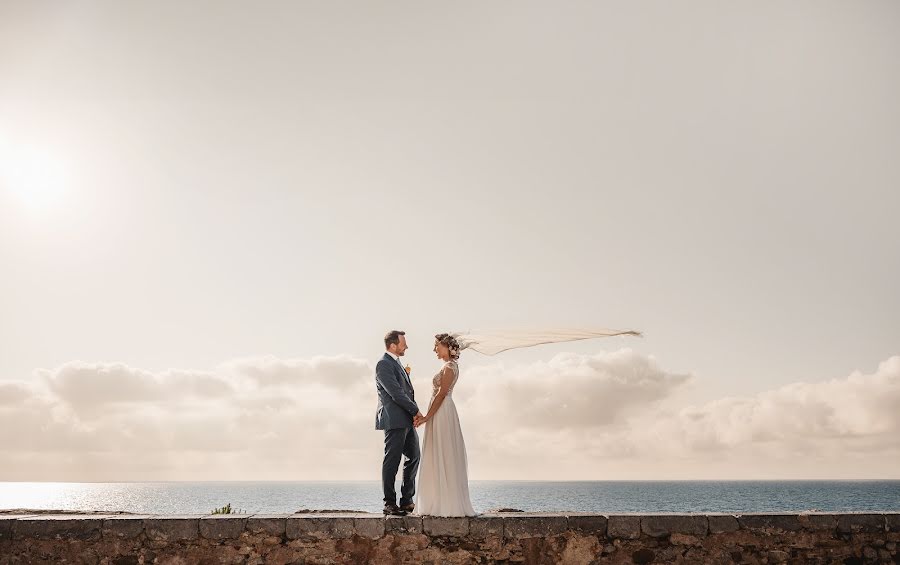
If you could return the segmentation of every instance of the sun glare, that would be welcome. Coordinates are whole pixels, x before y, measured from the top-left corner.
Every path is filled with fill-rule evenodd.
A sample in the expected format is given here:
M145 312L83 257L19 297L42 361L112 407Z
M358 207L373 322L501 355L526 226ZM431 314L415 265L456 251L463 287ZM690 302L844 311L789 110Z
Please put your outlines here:
M25 207L32 211L46 210L59 202L65 192L66 180L66 172L62 162L52 154L34 147L4 143L0 140L0 188L9 193Z

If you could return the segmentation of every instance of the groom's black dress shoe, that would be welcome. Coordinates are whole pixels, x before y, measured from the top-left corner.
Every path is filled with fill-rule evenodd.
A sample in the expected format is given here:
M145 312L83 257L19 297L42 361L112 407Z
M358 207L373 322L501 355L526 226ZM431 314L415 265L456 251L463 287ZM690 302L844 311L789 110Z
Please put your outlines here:
M404 512L408 513L412 513L414 510L415 506L414 502L409 504L400 506L399 509Z
M386 503L382 512L387 515L405 516L408 513L401 509L395 504L390 503Z

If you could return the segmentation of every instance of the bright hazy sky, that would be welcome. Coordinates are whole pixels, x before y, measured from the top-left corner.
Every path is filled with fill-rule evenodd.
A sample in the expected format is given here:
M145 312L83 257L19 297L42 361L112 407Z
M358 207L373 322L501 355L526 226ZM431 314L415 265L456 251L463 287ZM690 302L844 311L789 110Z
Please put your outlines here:
M433 333L473 328L591 326L642 330L646 336L542 347L488 357L467 353L455 394L468 444L471 479L900 478L900 65L900 4L893 2L614 3L488 2L0 2L0 480L378 479L382 437L375 429L373 369L385 330L406 329L419 402L426 406L437 362L430 350Z

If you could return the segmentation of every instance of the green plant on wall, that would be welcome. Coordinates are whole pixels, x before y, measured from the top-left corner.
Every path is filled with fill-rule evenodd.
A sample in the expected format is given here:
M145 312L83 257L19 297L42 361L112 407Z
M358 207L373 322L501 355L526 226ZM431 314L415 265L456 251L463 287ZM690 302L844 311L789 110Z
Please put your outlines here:
M224 506L220 508L215 508L212 512L212 514L240 514L244 512L239 509L233 510L231 504L229 503Z

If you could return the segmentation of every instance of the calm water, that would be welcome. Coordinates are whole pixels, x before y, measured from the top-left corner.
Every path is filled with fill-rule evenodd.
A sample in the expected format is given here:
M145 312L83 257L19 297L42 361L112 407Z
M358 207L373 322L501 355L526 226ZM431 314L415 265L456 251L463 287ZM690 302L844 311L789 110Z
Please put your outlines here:
M638 512L758 512L811 510L828 511L900 511L900 481L873 481L647 481L537 482L473 481L470 488L474 507L479 512L502 507L509 507L529 511ZM209 512L215 507L228 503L247 512L289 513L301 509L352 509L379 512L382 504L379 482L246 482L94 483L30 483L0 482L0 509L19 508L124 511L139 513L192 514Z

